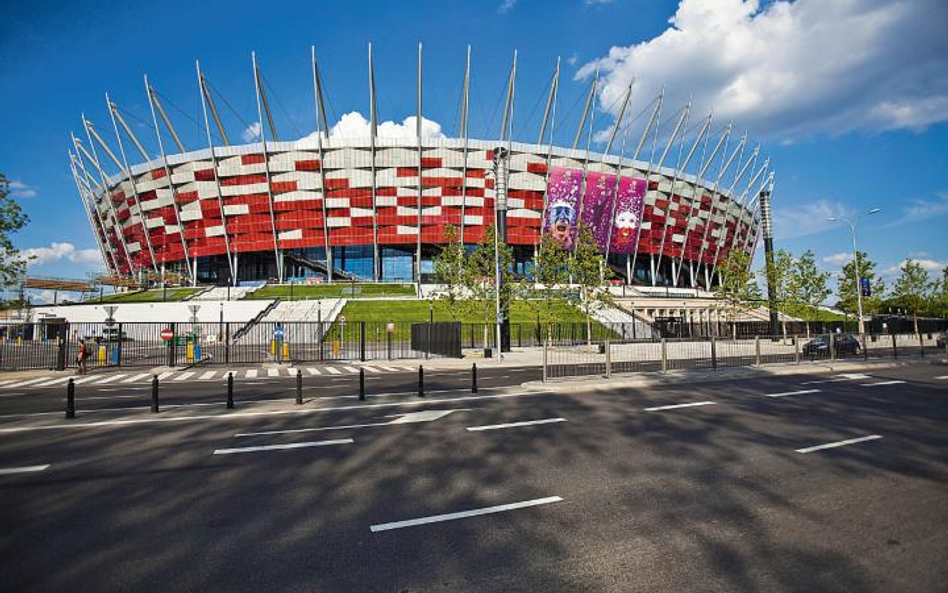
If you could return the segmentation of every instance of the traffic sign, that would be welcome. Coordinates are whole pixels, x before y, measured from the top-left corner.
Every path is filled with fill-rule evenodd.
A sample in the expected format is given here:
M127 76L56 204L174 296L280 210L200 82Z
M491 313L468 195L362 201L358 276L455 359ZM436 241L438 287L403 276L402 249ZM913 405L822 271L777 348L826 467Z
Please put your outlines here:
M169 328L161 329L160 335L161 339L165 341L169 341L174 338L174 334L173 330Z

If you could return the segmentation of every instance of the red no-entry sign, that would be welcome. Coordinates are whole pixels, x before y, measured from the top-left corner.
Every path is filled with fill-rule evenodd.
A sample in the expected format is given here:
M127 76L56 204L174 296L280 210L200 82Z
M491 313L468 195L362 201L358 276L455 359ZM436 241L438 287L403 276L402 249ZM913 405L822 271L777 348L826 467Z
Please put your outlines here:
M165 341L169 341L173 339L174 333L170 328L166 328L160 331L160 335L161 339Z

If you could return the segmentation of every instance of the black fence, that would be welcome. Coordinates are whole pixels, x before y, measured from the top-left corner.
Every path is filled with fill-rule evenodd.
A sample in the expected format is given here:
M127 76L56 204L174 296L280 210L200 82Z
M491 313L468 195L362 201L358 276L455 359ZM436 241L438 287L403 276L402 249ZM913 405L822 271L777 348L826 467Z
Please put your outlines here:
M769 335L772 331L769 321L747 321L729 322L724 320L697 322L688 322L675 318L658 318L653 326L658 337L671 338L704 338L715 337L746 338ZM805 335L814 335L841 332L858 332L858 321L854 319L835 321L788 321L779 323L779 330L782 336ZM912 318L903 316L877 316L864 322L866 334L894 334L915 333L915 323ZM920 318L918 322L918 333L935 333L948 329L948 319Z

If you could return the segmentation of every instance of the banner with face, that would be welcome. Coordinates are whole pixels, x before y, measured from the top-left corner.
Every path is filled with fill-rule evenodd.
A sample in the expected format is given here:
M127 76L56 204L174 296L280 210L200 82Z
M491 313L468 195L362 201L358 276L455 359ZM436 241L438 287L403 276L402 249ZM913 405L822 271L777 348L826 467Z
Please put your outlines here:
M571 249L575 241L579 195L582 182L582 171L578 169L551 167L547 193L547 208L543 231L549 234L565 248Z
M633 254L636 248L635 241L641 224L646 186L645 180L631 177L621 177L619 184L619 188L616 201L615 216L612 227L611 252L619 254Z

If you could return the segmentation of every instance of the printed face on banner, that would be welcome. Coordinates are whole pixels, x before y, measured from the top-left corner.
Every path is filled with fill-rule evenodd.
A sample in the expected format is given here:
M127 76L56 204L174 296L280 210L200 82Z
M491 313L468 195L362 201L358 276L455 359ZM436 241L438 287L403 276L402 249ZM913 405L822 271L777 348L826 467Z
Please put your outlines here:
M565 248L572 248L575 236L577 219L577 210L580 187L582 183L582 170L555 167L551 169L547 192L547 213L543 231L548 233Z
M604 253L609 236L613 199L615 195L615 184L616 176L610 173L594 172L587 172L583 203L582 218L584 225L589 228L600 250Z
M621 254L631 254L635 252L635 243L642 217L646 185L644 179L635 179L623 176L620 180L618 194L616 202L615 219L611 240L611 252Z

